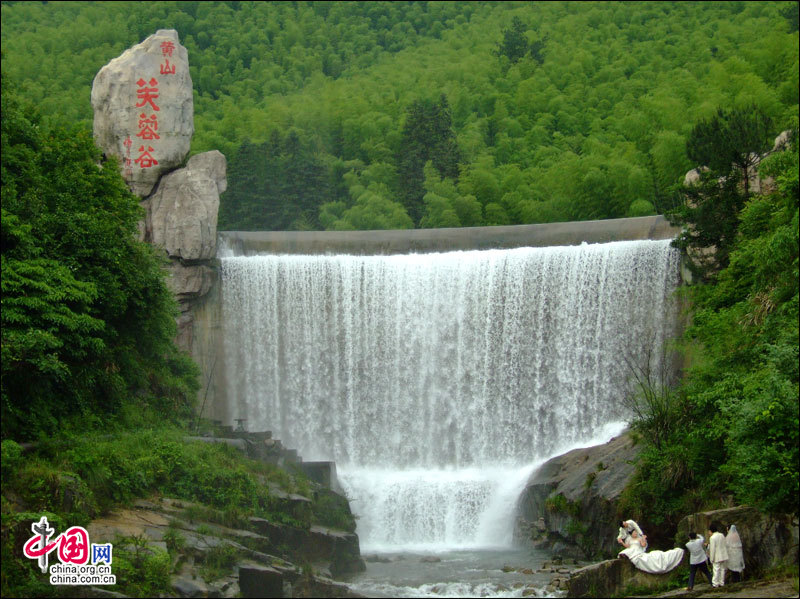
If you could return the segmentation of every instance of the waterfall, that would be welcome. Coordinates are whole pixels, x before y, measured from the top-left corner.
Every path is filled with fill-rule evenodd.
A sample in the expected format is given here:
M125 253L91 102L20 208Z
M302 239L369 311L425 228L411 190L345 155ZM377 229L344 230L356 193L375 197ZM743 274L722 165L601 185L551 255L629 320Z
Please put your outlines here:
M623 357L650 345L657 348L674 334L675 310L671 295L678 282L678 255L668 241L631 241L592 245L384 256L317 256L275 255L222 258L224 340L226 389L230 419L244 417L250 430L269 430L308 459L334 459L357 514L362 545L370 547L496 545L510 542L510 522L496 522L498 510L509 512L533 465L558 451L595 439L604 426L626 418L619 400L626 374Z

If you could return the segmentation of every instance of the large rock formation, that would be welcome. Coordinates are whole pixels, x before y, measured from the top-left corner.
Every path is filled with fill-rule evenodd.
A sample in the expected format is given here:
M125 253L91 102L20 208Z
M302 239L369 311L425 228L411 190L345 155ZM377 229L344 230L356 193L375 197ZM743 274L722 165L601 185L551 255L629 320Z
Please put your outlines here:
M100 70L93 83L91 98L94 114L94 135L96 143L105 153L119 157L123 175L135 194L144 197L150 193L161 175L181 165L188 153L193 132L193 97L187 50L180 44L176 30L159 30L143 42L127 50Z
M219 151L211 151L191 157L185 167L172 172L161 179L155 192L147 201L148 207L146 234L148 240L154 244L165 249L169 257L179 259L183 262L195 262L214 258L216 253L216 229L220 194L226 189L226 159Z
M629 591L633 591L638 595L644 594L644 589L663 589L674 579L685 579L686 575L682 569L678 568L666 574L650 574L637 569L633 565L627 558L617 558L590 565L575 571L571 574L567 583L567 597L608 597L631 596ZM688 560L684 555L684 564Z
M697 513L688 516L679 522L676 542L682 545L692 530L705 536L710 524L715 521L726 527L735 524L740 534L744 553L746 572L756 575L774 566L785 564L798 564L798 540L800 535L797 516L787 515L766 515L749 506L739 506L730 508Z
M515 535L515 541L577 557L614 556L620 548L616 540L619 519L618 504L621 494L634 472L633 461L640 451L629 434L624 434L603 445L575 450L549 460L532 474L518 502L518 519Z
M792 144L792 131L786 130L781 133L775 138L772 149L760 156L755 155L751 155L751 165L748 169L748 184L749 192L754 194L769 193L775 190L775 183L772 177L761 178L758 169L761 161L772 154L777 152L786 150ZM710 171L707 166L701 166L687 172L684 178L683 185L689 187L696 185L701 181L701 173Z
M198 300L205 297L215 282L216 230L220 194L226 190L226 159L219 151L213 151L193 156L184 168L180 168L189 152L193 128L193 97L187 50L180 44L176 30L159 30L143 42L129 49L102 68L96 76L92 91L95 141L106 154L119 157L123 176L135 194L145 199L142 204L146 211L146 218L140 225L141 238L163 249L170 260L168 284L178 299L180 311L176 341L180 348L191 351L193 343L194 313Z

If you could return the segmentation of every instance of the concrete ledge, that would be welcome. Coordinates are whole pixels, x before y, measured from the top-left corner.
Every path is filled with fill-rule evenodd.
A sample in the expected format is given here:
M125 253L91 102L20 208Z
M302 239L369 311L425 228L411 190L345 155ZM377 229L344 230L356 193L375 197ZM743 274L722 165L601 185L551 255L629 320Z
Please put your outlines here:
M464 250L504 249L520 247L544 247L632 240L655 240L672 239L678 235L680 228L673 227L662 215L632 218L525 225L487 227L336 232L332 231L259 231L255 232L235 231L219 231L218 256L224 257L226 248L234 255L283 254L350 254L361 255L438 252Z

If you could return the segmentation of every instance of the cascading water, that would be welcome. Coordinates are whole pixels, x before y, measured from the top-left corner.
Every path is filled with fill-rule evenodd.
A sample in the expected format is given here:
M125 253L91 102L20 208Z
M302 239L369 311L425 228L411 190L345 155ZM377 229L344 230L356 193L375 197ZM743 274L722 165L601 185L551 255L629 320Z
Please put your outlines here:
M341 480L358 516L361 547L379 549L501 546L510 544L515 502L533 466L549 456L598 437L604 427L624 419L619 399L626 375L623 357L647 344L656 348L674 333L674 306L670 296L678 282L678 255L668 241L630 241L595 245L384 256L309 256L278 255L222 258L224 341L229 419L245 417L251 430L269 430L308 459L336 460Z

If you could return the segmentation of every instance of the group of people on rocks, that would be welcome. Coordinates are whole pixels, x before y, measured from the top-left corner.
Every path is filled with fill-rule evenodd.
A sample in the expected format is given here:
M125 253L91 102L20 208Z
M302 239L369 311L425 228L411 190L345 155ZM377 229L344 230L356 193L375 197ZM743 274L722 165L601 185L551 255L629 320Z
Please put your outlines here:
M701 534L690 532L686 547L689 552L690 572L687 590L693 590L696 574L698 570L706 576L713 587L724 587L726 571L730 569L732 581L737 582L741 581L744 568L743 550L740 536L735 525L731 525L726 536L721 532L722 526L716 522L712 522L707 533L709 537L707 543ZM677 566L682 560L685 551L680 547L667 551L657 551L647 552L648 545L646 536L636 522L632 520L620 521L620 526L617 541L626 548L618 553L629 558L635 567L646 572L657 574L669 572ZM711 562L713 574L709 571L707 561Z

